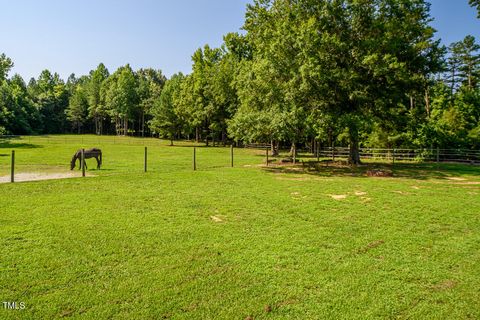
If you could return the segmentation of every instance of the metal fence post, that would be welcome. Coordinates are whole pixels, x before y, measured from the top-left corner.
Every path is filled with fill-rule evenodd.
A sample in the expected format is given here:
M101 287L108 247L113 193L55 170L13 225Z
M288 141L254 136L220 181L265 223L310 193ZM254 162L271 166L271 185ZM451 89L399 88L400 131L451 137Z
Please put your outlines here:
M194 147L193 150L193 170L196 171L196 147Z
M231 167L234 167L234 154L233 143L230 148L231 158Z
M16 151L12 150L11 159L11 183L15 182L14 181L14 175L15 159L15 152Z
M86 149L82 148L81 155L81 161L82 173L82 177L85 177L85 150Z
M144 172L147 172L147 148L145 145L144 156Z

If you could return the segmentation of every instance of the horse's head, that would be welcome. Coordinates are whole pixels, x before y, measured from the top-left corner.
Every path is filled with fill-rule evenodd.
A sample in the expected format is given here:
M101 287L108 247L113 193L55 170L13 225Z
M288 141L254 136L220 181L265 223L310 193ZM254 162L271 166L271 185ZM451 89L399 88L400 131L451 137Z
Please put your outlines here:
M77 158L77 154L76 152L72 158L71 163L71 169L72 171L75 167Z

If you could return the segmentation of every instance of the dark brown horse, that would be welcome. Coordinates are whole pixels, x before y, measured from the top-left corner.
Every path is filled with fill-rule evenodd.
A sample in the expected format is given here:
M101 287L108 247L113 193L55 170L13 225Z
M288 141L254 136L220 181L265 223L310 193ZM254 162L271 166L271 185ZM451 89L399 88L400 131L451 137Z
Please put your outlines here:
M91 148L93 149L86 149L84 152L84 159L95 158L97 162L97 169L100 169L102 162L102 152L100 149L96 148ZM80 169L81 167L81 155L82 151L80 148L74 155L72 158L71 163L71 170L75 169L77 159L79 160L80 164ZM87 168L85 160L84 162L85 168Z

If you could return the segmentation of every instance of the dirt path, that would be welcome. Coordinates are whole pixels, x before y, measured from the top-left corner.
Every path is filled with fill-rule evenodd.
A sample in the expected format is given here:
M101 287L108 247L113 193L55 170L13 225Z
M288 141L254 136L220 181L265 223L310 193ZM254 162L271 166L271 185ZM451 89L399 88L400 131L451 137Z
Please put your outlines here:
M61 179L81 177L81 173L77 172L69 172L65 173L19 173L15 174L15 182L36 181L42 180ZM10 183L10 175L6 176L0 176L0 183ZM87 176L93 176L88 174L87 174Z

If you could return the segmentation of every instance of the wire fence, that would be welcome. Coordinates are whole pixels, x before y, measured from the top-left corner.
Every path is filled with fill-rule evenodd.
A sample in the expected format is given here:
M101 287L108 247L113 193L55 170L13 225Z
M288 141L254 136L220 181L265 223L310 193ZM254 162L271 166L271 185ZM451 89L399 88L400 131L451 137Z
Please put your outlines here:
M73 161L73 157L78 150L96 148L102 150L102 158L101 167L97 169L97 162L95 158L86 158L87 176L140 173L145 172L170 173L179 173L195 170L215 170L228 167L251 167L263 162L263 152L241 148L235 148L231 145L225 146L207 147L203 144L190 141L176 141L171 148L169 141L152 138L144 138L101 136L72 136L0 136L0 183L5 182L38 180L50 178L75 177L82 176L82 170L79 170L80 160ZM71 170L72 162L76 166Z
M360 159L367 160L390 161L390 162L401 161L424 162L446 162L457 163L480 164L480 150L456 149L417 149L395 148L386 149L384 148L360 148L359 153ZM343 160L349 160L350 149L346 147L327 147L314 151L307 149L297 149L297 152L304 154L310 154L310 157L317 157L318 159ZM255 143L245 144L245 148L256 149L268 149L272 146L269 144Z
M361 159L393 161L406 161L429 162L452 162L459 163L480 164L480 151L476 150L458 149L392 149L370 148L359 148L359 154ZM350 151L349 148L340 147L330 148L332 147L319 150L319 156L323 158L342 159L348 159Z
M179 172L187 170L208 170L229 167L250 167L261 164L270 165L295 162L295 157L289 162L288 149L283 149L280 156L269 154L271 144L261 143L243 145L244 148L223 147L207 148L201 143L197 144L191 141L175 141L175 147L168 147L169 141L152 138L143 138L87 135L83 136L70 135L62 136L0 136L0 182L13 181L13 177L38 175L59 176L79 176L78 169L70 170L72 155L79 149L97 147L103 151L101 170L96 170L97 164L93 159L87 159L88 173L95 175L100 174L108 174L142 172ZM402 161L417 162L458 163L480 165L480 151L461 149L403 149L361 148L359 152L361 160L366 162L373 161L396 163ZM314 154L309 150L297 150L296 162L335 161L348 161L350 149L343 147L317 149Z

